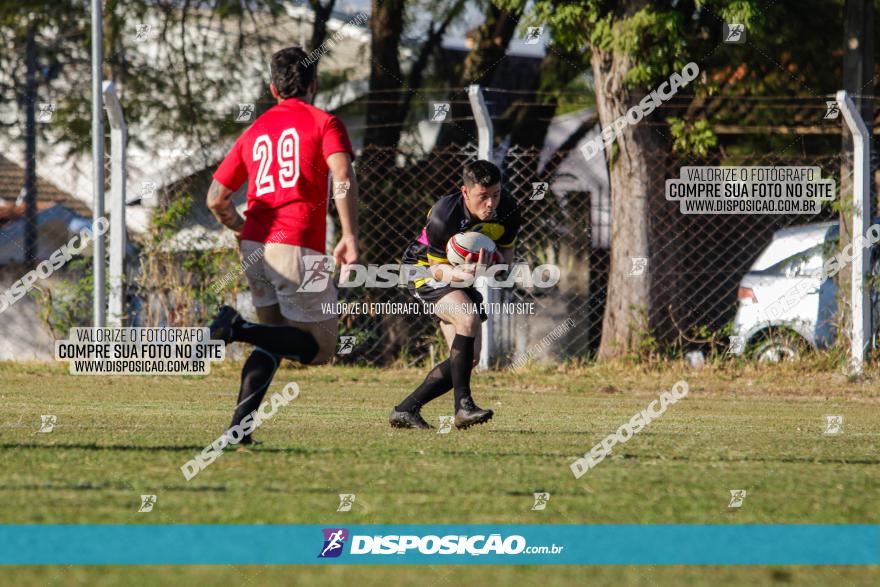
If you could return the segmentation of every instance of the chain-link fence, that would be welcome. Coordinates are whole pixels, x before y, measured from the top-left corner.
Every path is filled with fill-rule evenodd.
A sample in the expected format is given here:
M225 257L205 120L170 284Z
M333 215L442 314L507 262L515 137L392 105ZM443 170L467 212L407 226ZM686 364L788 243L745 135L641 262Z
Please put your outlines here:
M714 344L746 332L735 319L754 311L743 306L772 304L806 274L796 263L800 255L834 238L832 224L823 229L820 222L836 220L839 212L827 202L819 214L733 215L685 215L663 195L664 181L679 177L682 166L816 166L838 185L835 204L839 204L841 156L783 156L742 149L730 156L719 150L706 157L681 156L668 151L648 152L648 166L655 179L652 193L615 194L620 198L647 198L648 249L644 268L638 270L639 259L617 259L628 266L612 267L612 248L621 235L612 235L612 204L608 163L598 156L588 163L579 150L550 151L513 146L496 152L506 190L518 201L523 220L514 259L533 268L546 263L560 267L560 283L549 289L517 287L499 292L498 302L533 304L531 313L506 312L496 317L494 340L497 359L506 362L524 357L591 358L599 351L606 319L606 301L622 294L610 287L612 270L627 273L628 285L644 279L649 284L644 306L629 308L628 319L654 352L677 353ZM189 325L206 321L219 302L248 306L247 286L235 257L234 245L205 207L204 198L214 166L188 164L196 172L178 174L181 179L167 185L151 181L129 187L129 202L155 196L161 206L152 210L137 209L149 227L132 237L126 272L128 322L133 325ZM363 261L376 265L399 262L408 243L419 235L431 205L440 197L459 190L462 165L478 157L473 144L430 149L366 147L356 161L360 187L360 218ZM445 348L433 321L423 316L378 313L342 316L340 334L356 336L355 351L338 359L383 364L399 359L416 360ZM40 250L34 259L5 260L10 282L90 222L89 208L40 179L36 224ZM65 325L90 323L89 260L87 252L70 274L71 292L46 287L50 297L34 294L42 319L55 318L54 335L63 333ZM836 318L836 293L832 279L789 309L789 318L808 322L800 336L818 347L830 340ZM341 300L355 302L413 302L405 288L359 288L340 288ZM12 247L24 245L24 208L19 195L2 220L4 242ZM743 293L742 280L762 253L774 262L758 266L763 290ZM210 287L224 276L231 276L220 289ZM778 230L812 224L779 235Z
M607 177L590 177L580 151L546 153L539 150L512 148L503 156L504 187L519 202L523 219L515 260L533 267L549 262L560 267L560 284L548 289L515 287L502 293L502 301L534 303L534 314L504 314L497 323L496 344L500 358L513 359L534 349L557 358L594 357L601 340L606 296L617 294L609 290L611 224ZM817 215L683 215L675 202L666 201L663 191L646 195L651 204L647 221L651 253L642 271L621 267L635 279L651 280L646 308L632 308L632 319L657 349L676 353L704 344L719 336L736 336L733 327L740 281L780 229L800 225L813 225L838 218L829 204ZM371 149L360 162L363 243L366 259L373 263L393 263L422 228L428 208L440 196L457 191L462 163L476 157L475 147L452 147L422 155L391 149ZM420 357L438 340L432 322L407 316L345 316L345 326L358 336L358 354L372 360L389 360L403 351ZM722 165L751 166L819 166L823 178L839 179L839 157L786 157L756 154L726 157L688 158L666 153L653 153L651 164L664 180L678 178L681 166ZM793 231L777 262L793 257L817 244L809 226ZM342 291L347 300L360 301L405 301L407 294L401 290ZM548 344L545 337L570 318L575 324ZM534 198L536 185L547 185L546 196ZM788 269L788 278L798 277L795 270Z
M545 263L560 267L560 283L548 289L517 287L499 292L499 303L534 304L524 313L502 313L495 322L496 355L503 363L521 357L592 358L600 347L607 296L620 295L608 289L611 266L611 204L606 165L589 167L578 150L553 152L512 147L500 159L505 189L518 201L523 219L514 260L534 268ZM650 279L647 307L633 308L631 317L656 348L675 353L699 347L720 334L736 336L734 325L740 281L781 228L836 219L838 213L826 205L818 215L685 215L660 192L647 195L651 209L647 217L650 255L643 272L624 267L630 279ZM207 318L217 303L247 304L246 283L222 237L203 200L210 169L164 189L164 205L154 212L154 230L134 239L127 274L129 323L142 325L196 323ZM462 165L478 157L475 145L442 147L429 152L371 147L360 154L357 164L360 186L360 218L363 261L376 265L399 262L407 244L421 232L429 209L436 199L459 190ZM435 324L425 316L379 313L342 316L340 334L356 336L355 351L340 360L386 363L398 359L421 359L433 351L444 352ZM696 159L654 152L650 163L664 180L679 177L681 166L716 165L756 166L809 165L821 167L823 177L839 183L840 157L786 157L756 154ZM340 288L342 302L412 302L405 288ZM773 254L780 263L820 244L808 227L787 237L789 243ZM86 323L91 309L87 299L66 305L69 320ZM40 229L41 241L51 242L71 236L73 224ZM798 310L817 320L818 313L832 320L834 311L808 305ZM224 273L234 277L222 292L210 288ZM781 284L797 275L797 269L779 267ZM549 342L546 337L569 319L573 325ZM61 232L50 240L46 230ZM825 292L820 303L829 304Z
M739 336L743 334L735 325L740 282L759 257L765 257L766 261L755 268L761 275L767 297L753 295L745 303L755 302L769 306L795 286L806 273L789 264L814 246L824 246L823 256L829 254L832 248L828 230L822 228L824 222L837 221L838 213L828 200L818 214L761 214L739 215L704 214L694 215L681 214L677 203L663 201L649 217L653 253L646 271L651 283L648 319L652 336L678 350L702 346L717 333L724 333L723 344L728 345L728 336ZM753 166L814 166L821 169L822 178L833 179L839 190L841 162L838 156L810 157L788 157L753 153L746 155L695 160L675 157L664 158L665 179L678 178L681 167L698 165ZM817 323L818 300L812 300L816 307L803 307L804 316L790 316L794 321L803 318ZM833 296L822 303L833 303ZM780 314L780 323L788 320Z

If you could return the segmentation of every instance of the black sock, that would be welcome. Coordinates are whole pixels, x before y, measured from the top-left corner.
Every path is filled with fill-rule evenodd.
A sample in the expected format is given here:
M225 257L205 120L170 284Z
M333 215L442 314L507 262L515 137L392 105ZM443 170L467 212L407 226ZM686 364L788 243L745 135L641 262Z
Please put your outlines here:
M449 391L452 387L451 369L449 360L447 359L434 367L425 378L421 385L417 388L394 409L397 411L404 411L413 412L418 410L424 405Z
M280 359L260 348L256 348L246 360L242 370L240 390L238 398L238 403L235 409L231 426L237 426L244 417L258 409L273 378Z
M454 403L456 412L460 408L462 400L471 396L470 381L471 373L473 365L474 347L474 342L475 338L458 334L456 334L452 342L449 360L454 392Z
M317 342L313 335L299 328L292 326L263 325L245 321L234 325L232 332L232 340L249 343L261 348L270 353L277 356L295 359L305 364L310 363L317 355L319 350Z

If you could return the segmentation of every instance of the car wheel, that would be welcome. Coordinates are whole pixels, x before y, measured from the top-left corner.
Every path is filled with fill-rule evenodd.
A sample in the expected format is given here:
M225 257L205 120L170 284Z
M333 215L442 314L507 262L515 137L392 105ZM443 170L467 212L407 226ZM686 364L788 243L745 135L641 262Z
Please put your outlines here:
M804 341L797 336L786 334L773 334L761 341L755 348L752 354L755 360L760 364L773 364L785 361L797 360L803 352L805 348Z

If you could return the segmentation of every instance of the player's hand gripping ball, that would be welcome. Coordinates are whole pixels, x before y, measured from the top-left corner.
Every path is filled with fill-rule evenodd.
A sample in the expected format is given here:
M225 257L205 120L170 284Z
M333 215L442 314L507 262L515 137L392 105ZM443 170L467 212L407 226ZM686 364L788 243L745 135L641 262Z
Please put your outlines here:
M465 264L469 254L473 254L475 259L478 256L481 249L486 249L485 260L487 264L493 264L496 260L496 245L494 241L484 234L477 232L466 232L453 235L449 240L446 247L446 253L449 263L454 266Z

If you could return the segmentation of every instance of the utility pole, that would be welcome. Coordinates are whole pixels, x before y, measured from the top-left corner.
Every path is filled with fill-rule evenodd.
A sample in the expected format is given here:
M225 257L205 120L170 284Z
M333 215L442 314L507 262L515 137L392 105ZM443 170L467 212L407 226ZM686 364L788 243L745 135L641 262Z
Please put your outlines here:
M36 72L36 43L35 38L36 26L33 20L30 20L26 34L25 52L26 68L25 103L25 158L24 177L25 231L25 263L34 266L37 262L37 240L38 236L36 215L37 211L36 154L36 118L35 114L37 93Z

